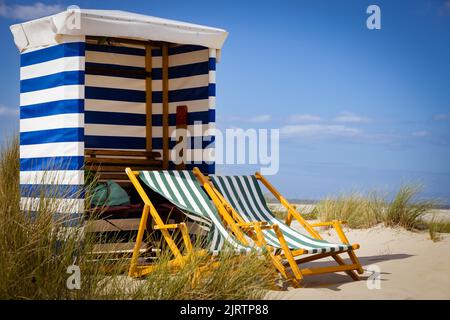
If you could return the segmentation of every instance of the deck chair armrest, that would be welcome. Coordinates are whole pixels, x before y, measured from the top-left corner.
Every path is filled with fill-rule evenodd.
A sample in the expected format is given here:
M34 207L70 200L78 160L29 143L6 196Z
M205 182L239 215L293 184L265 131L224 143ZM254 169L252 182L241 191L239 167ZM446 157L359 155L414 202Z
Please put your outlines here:
M155 225L153 228L156 230L176 229L180 229L183 239L183 241L186 247L188 253L192 251L192 243L188 232L187 225L184 223L180 223L176 224L170 224L160 225L162 226Z
M153 227L155 230L170 229L175 229L180 227L180 224L164 224L166 225L162 225L160 226L156 225Z
M268 224L266 221L254 221L256 222L251 222L237 223L239 227L254 227L255 225L264 226Z
M251 229L255 230L256 228L256 226L254 225L249 225L245 226L241 226L241 228L245 230L247 229ZM259 228L260 230L273 229L272 226L267 225L265 226L259 226Z
M272 226L267 223L268 222L264 222L260 221L262 222L256 222L242 223L238 223L238 226L242 229L246 230L251 229L255 231L257 230L255 229L263 230L268 229L272 229Z
M320 222L312 224L310 225L313 227L333 227L336 231L341 241L345 244L349 244L349 240L348 239L345 235L342 229L342 224L346 224L346 221L334 220L332 221L324 222Z
M243 231L247 233L249 231L253 234L249 236L256 242L256 244L261 247L264 246L268 247L266 241L262 232L262 230L269 229L273 229L274 227L273 226L268 224L268 222L264 221L253 221L255 222L251 222L237 223L237 224Z

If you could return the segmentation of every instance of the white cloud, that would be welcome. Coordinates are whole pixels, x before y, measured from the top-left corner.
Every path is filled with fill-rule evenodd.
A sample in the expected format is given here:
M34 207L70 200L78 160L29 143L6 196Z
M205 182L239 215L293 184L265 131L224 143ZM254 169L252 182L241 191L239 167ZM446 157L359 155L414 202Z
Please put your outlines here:
M440 114L435 116L434 119L440 121L450 121L450 113L445 113L447 114Z
M418 137L424 137L430 135L430 133L428 131L424 130L420 131L417 131L412 133L413 136Z
M309 122L317 122L322 121L322 118L318 116L314 115L306 114L294 114L289 117L288 121L292 123Z
M6 106L0 105L0 116L14 116L19 114L18 109L7 108Z
M262 123L269 122L271 120L271 116L266 114L264 115L258 115L248 119L249 122L256 123Z
M353 113L347 112L343 112L343 113L335 118L334 121L342 123L365 123L370 122L370 119L366 117L360 116Z
M31 4L25 5L19 5L17 4L9 5L2 1L0 4L0 16L11 19L24 20L29 20L38 18L54 14L65 10L65 7L59 4L45 4L41 2L36 2Z
M310 124L303 125L288 125L280 128L280 133L282 138L303 137L322 138L345 137L354 137L359 135L362 133L359 129L350 127L343 125L332 125Z

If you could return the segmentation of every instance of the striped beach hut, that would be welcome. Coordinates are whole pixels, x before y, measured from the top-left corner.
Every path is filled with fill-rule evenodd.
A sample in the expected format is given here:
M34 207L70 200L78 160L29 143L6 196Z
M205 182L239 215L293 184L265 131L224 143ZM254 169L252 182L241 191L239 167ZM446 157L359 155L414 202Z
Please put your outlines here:
M189 169L197 165L204 173L214 173L214 163L206 151L214 147L215 97L215 71L221 48L228 34L221 29L121 11L69 9L55 15L11 26L11 30L20 53L20 161L21 205L29 208L39 204L39 195L43 188L59 198L61 211L77 216L84 212L83 188L85 184L85 164L95 164L102 168L103 178L121 181L125 165L136 168ZM170 152L181 140L185 143L182 151L177 153ZM186 129L184 138L174 134L176 128Z

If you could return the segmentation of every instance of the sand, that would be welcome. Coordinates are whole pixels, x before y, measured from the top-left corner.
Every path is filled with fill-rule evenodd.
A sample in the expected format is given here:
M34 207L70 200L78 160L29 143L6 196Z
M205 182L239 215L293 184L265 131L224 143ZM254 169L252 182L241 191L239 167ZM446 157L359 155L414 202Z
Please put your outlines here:
M450 299L450 234L441 234L441 241L435 242L430 240L428 232L410 232L400 228L392 229L380 225L373 228L362 230L344 229L351 243L360 243L361 248L356 251L365 271L361 277L362 281L354 281L344 273L309 276L304 279L303 288L289 288L285 291L270 291L265 298L272 299L400 299ZM333 231L320 230L326 240L338 241L337 237ZM367 279L374 274L368 270L380 270L380 282L375 282ZM322 259L326 263L332 263L332 259ZM318 265L317 261L310 266Z

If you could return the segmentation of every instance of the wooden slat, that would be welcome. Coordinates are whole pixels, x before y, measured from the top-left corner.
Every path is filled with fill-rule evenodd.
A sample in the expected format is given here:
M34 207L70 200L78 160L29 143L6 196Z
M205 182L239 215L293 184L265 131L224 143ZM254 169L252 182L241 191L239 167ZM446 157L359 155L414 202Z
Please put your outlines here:
M103 254L132 253L134 248L135 244L134 242L129 242L125 243L113 243L97 244L93 245L93 249L91 253L94 254ZM141 253L146 251L149 249L148 248L146 244L142 244L140 251Z
M128 177L125 172L113 172L115 173L109 172L105 173L101 172L98 173L100 181L101 180L123 180L128 181Z
M146 149L148 152L152 151L152 93L152 48L150 45L146 45L145 68L147 73L146 82Z
M91 167L87 166L86 169L89 170L101 172L112 172L110 173L119 172L125 172L125 168L129 167L133 170L135 171L152 170L161 170L162 166L161 165L157 166L144 166L140 165L120 166L110 166L103 165L99 166L95 166Z
M163 169L167 170L169 166L169 127L168 114L169 102L168 95L169 91L168 74L168 48L167 44L162 44L162 85L163 93L162 91L163 101L163 110L162 121L163 129L162 127L163 133L163 152L162 156L163 162Z
M86 226L86 232L103 232L126 231L131 231L138 230L140 221L140 218L132 218L128 219L102 219L88 222Z
M86 158L84 163L91 164L106 164L104 165L111 164L119 164L142 165L155 166L160 165L161 161L157 160L146 159L130 158Z
M159 157L162 155L158 152L154 151L145 151L123 150L115 150L95 149L85 149L85 155L99 155L120 156L136 156L136 157L140 156L150 158L154 158Z

